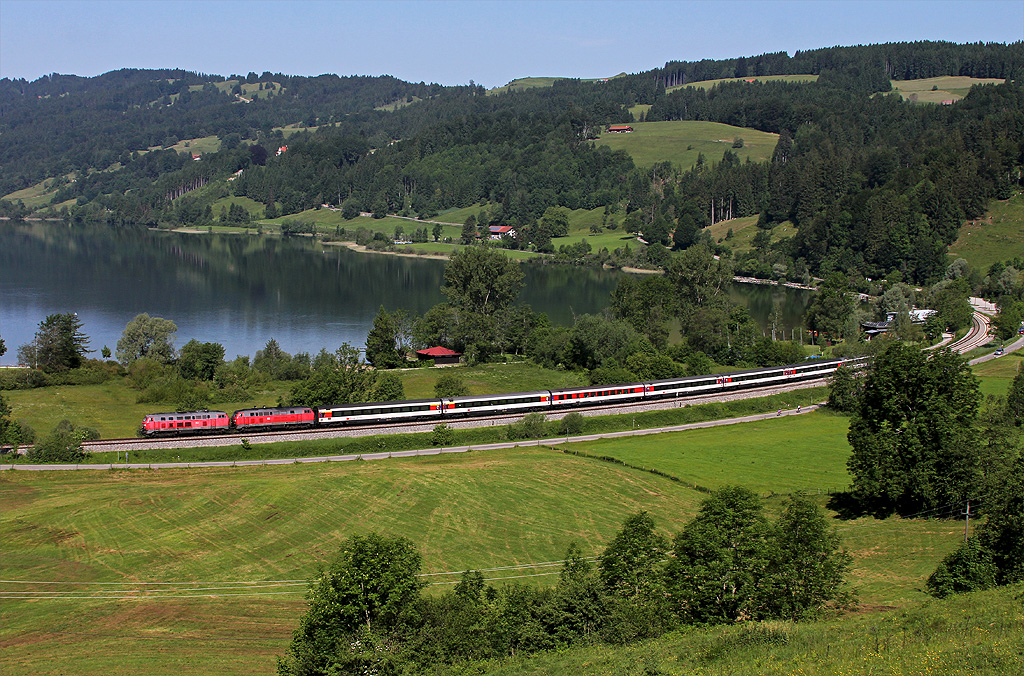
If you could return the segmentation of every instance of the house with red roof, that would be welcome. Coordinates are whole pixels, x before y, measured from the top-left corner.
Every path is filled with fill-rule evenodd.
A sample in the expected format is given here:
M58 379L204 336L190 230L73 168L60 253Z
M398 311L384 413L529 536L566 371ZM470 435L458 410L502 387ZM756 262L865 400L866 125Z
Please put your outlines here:
M517 238L517 232L510 226L489 226L490 235L490 239L498 240L507 235L513 239Z
M416 351L417 358L421 360L433 359L435 365L452 364L457 364L462 354L441 346L434 347Z

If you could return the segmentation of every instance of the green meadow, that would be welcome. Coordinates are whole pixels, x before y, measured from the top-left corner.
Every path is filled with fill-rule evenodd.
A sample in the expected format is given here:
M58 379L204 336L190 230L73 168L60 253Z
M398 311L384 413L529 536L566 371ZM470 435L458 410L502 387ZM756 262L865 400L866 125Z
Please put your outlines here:
M487 95L495 95L507 93L513 91L520 91L531 88L544 87L550 87L558 80L567 79L562 77L524 77L514 79L504 86L496 87L487 91ZM595 82L604 81L613 78L593 78L589 79L581 79L582 82ZM619 77L625 75L625 73L621 73L612 77Z
M906 100L923 103L941 103L945 101L957 101L966 96L972 86L983 84L996 84L1004 82L1004 79L990 78L975 78L964 76L941 76L937 77L911 80L892 80L891 84L894 92Z
M116 378L97 385L54 386L22 390L6 390L3 395L12 408L14 417L44 435L63 419L97 429L103 438L118 438L134 436L144 415L160 410L172 410L173 404L136 403L139 392L131 389L120 379ZM455 371L474 395L582 386L586 384L586 379L582 374L561 370L546 369L529 362L515 362L507 364L494 363L458 367ZM406 397L412 399L434 397L434 384L441 375L453 373L450 369L424 368L412 368L396 371L403 381ZM251 398L240 402L223 402L210 405L214 409L231 411L246 407L272 405L281 397L288 397L292 383L272 382Z
M617 150L623 150L629 154L637 165L642 167L651 166L659 162L669 162L683 169L688 169L695 165L699 154L703 154L709 164L720 162L725 151L729 150L737 154L741 161L761 162L770 159L777 142L778 135L752 129L712 122L684 121L667 121L663 122L637 122L630 125L635 131L628 133L612 133L604 132L596 143ZM742 148L732 148L736 138L742 138L744 143Z
M904 610L886 612L868 611L831 620L800 623L768 622L685 630L628 647L594 646L481 665L473 673L491 676L559 676L570 673L630 676L653 674L724 676L755 674L766 676L860 676L879 675L922 676L1002 676L1024 672L1024 657L1018 647L1024 642L1024 620L1020 600L1024 584L942 600L930 600Z
M2 199L14 202L21 201L27 208L34 209L46 207L50 204L57 191L54 186L54 179L47 179L36 184L20 190L15 191L3 196Z
M850 482L845 463L851 450L846 439L849 423L848 418L821 412L796 416L789 416L717 428L709 428L642 437L603 440L572 444L568 448L581 454L613 457L634 466L658 470L677 478L687 485L696 484L713 490L738 482L760 493L805 491L810 493L845 490Z
M685 482L711 486L735 482L769 494L811 489L818 483L840 484L845 475L845 417L811 413L722 428L616 441L558 445L566 450L530 448L366 462L225 469L30 473L17 470L0 474L1 579L38 581L31 585L2 584L2 592L54 590L46 581L78 582L70 596L112 595L113 583L133 583L132 599L3 599L0 614L5 673L59 674L207 673L271 673L303 608L300 583L314 574L343 537L372 530L409 537L423 553L426 573L532 564L558 559L573 539L589 554L598 553L628 514L643 508L651 513L661 531L671 536L693 515L704 496ZM866 610L895 606L913 609L923 600L922 582L940 558L960 542L961 522L864 518L835 522L855 563L850 577ZM529 659L541 674L577 658L620 660L649 644L620 648L596 648ZM584 449L683 477L684 482L573 452ZM494 578L547 573L550 569L528 568L485 574ZM273 580L268 586L240 592L227 583ZM174 592L142 592L140 583L173 583ZM786 625L786 632L816 632L817 624ZM827 626L846 627L863 620L856 614ZM782 508L781 496L767 499L769 512ZM693 631L661 638L659 644L692 635ZM520 578L543 584L550 576ZM892 616L870 613L880 623Z
M1006 396L1010 383L1024 367L1024 355L1019 350L972 367L975 374L980 379L980 388L983 395Z
M518 450L375 462L203 471L180 470L85 473L4 472L0 477L2 555L0 563L3 579L87 583L72 587L82 595L117 588L109 583L186 582L203 591L169 594L180 598L154 598L138 592L133 600L88 599L34 600L4 598L0 610L4 674L135 674L139 673L218 674L273 673L275 655L282 654L302 608L302 587L273 584L260 589L266 596L227 596L220 583L265 580L306 580L333 555L341 538L373 530L411 538L424 556L424 572L433 573L544 562L559 559L574 539L588 553L598 553L627 515L642 508L651 512L665 531L674 532L693 514L701 495L659 477L547 450ZM3 585L3 592L50 590L52 585ZM510 575L548 573L550 568L526 568Z
M718 84L745 81L770 82L774 81L793 82L817 82L818 76L809 74L794 74L792 75L750 76L742 78L727 78L704 80L671 87L665 90L669 92L686 87L693 87L703 89L710 89Z
M951 258L964 258L977 270L985 272L993 262L1006 261L1015 257L1024 257L1024 194L1018 194L1007 200L991 200L987 213L979 219L965 223L960 229L958 239L950 246L949 253Z

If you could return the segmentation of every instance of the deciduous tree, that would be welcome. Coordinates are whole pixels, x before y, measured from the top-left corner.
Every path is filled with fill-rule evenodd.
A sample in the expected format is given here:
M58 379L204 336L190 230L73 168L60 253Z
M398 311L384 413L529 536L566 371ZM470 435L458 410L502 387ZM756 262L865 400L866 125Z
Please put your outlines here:
M210 342L201 342L193 338L182 347L177 363L179 372L183 378L205 381L213 380L218 367L223 364L225 352L224 347L218 343Z
M484 247L470 247L454 253L445 267L442 291L453 305L475 313L492 314L511 304L518 296L523 284L523 274L518 264L499 251Z
M641 511L627 518L622 527L599 558L599 573L601 581L610 593L623 598L635 599L661 587L660 565L668 549L668 544L664 537L656 532L653 520L647 511Z
M962 357L946 350L929 355L897 341L876 357L865 379L864 391L852 418L848 438L853 450L848 465L852 478L853 494L865 507L879 513L910 513L964 502L979 482L978 440L975 425L980 399L978 382Z
M757 495L748 489L736 486L726 486L703 501L696 517L675 537L673 551L674 557L670 562L666 574L675 612L690 622L729 622L745 619L759 619L764 613L764 590L760 583L768 575L772 554L769 541L771 529Z
M464 396L469 394L468 388L463 381L461 377L454 373L447 372L439 376L434 386L434 395L440 398L447 398L451 397Z
M384 653L386 644L381 638L383 633L398 626L403 615L416 601L423 584L419 579L421 556L410 541L401 537L386 537L376 533L363 536L351 536L342 542L338 554L325 570L312 581L307 596L307 609L294 633L287 655L278 662L278 673L284 675L340 673L362 673L361 668L374 665L373 650L365 653L363 644L370 642ZM357 667L361 671L351 671L349 667Z
M137 314L127 325L116 347L116 355L121 364L128 365L138 359L145 357L164 363L169 363L175 358L173 343L177 328L173 321L158 317L151 317L145 313Z

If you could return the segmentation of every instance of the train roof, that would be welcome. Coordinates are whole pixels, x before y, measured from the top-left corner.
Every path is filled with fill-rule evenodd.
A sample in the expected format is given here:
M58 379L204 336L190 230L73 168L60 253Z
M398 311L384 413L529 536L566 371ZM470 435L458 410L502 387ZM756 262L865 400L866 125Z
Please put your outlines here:
M447 397L442 400L445 402L470 402L479 401L502 400L517 398L526 398L542 396L548 396L551 392L547 390L538 391L503 393L488 395L476 395L453 397Z
M782 369L797 369L816 368L850 360L848 359L820 359L812 361L807 361L794 364L790 364L727 372L664 379L649 381L645 381L649 384L659 384L675 382L693 382L706 379L716 379L720 377L728 377L743 374L756 374L765 373Z
M378 408L384 405L392 406L411 405L416 405L434 403L440 404L441 398L391 401L366 402L354 403L347 403L317 406L318 410L344 408L348 409L355 408Z
M172 412L151 413L145 414L145 417L158 416L177 416L205 414L228 414L224 411L212 410L194 410L196 411Z
M638 387L643 387L644 382L633 382L631 383L616 383L604 385L596 385L568 388L554 389L550 391L552 394L563 393L572 393L588 391L615 389Z
M258 407L236 410L232 415L236 415L240 413L276 413L285 411L304 410L312 410L312 407L306 406L292 406L288 407Z

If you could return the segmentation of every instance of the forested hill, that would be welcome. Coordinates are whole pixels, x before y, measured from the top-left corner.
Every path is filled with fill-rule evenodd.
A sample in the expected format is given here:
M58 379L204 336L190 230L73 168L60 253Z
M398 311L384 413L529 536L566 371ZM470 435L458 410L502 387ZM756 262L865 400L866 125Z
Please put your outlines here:
M825 48L795 52L791 58L787 52L768 53L752 57L690 62L669 62L657 74L668 87L700 81L735 77L739 78L774 75L819 74L831 71L860 79L867 86L874 86L876 91L889 91L888 80L907 80L952 75L980 78L1019 79L1023 75L1020 44L979 43L963 45L947 42L920 41L909 43L895 43Z
M1024 95L1018 82L1024 71L1024 43L962 45L922 42L833 48L714 61L670 62L662 68L602 81L556 80L553 85L491 96L474 84L458 87L408 83L389 77L297 77L268 73L226 78L179 71L119 71L94 78L54 75L33 82L0 80L0 195L46 182L45 200L55 212L74 219L201 225L215 221L210 204L227 195L244 196L264 205L268 216L296 213L328 202L355 214L361 211L429 216L450 208L489 202L489 223L515 225L521 237L505 245L546 250L552 236L540 218L549 207L605 208L654 245L648 250L652 264L664 256L656 244L682 249L708 237L704 227L727 218L757 215L765 233L784 220L797 226L797 237L777 243L761 237L755 267L810 272L852 271L876 278L898 269L906 279L926 282L944 271L946 250L964 220L981 215L992 197L1005 197L1020 188L1024 153ZM608 125L638 121L715 121L779 134L778 148L767 163L741 163L734 153L701 158L692 170L663 163L640 170L628 155L593 143ZM889 92L890 78L959 75L1008 79L1006 83L974 87L961 101L948 105L915 104ZM791 74L817 74L816 83L739 81L707 89L679 86L700 79ZM0 207L14 216L26 210L8 201Z

